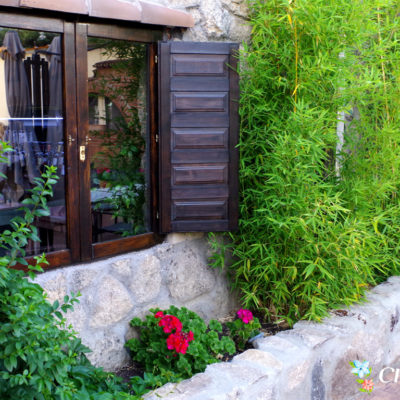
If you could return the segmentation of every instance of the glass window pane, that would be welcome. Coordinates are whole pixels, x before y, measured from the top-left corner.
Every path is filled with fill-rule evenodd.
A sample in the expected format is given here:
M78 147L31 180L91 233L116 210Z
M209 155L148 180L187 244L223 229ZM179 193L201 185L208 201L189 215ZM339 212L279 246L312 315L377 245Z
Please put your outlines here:
M7 154L7 162L0 165L0 170L7 178L0 177L0 232L9 229L11 219L22 214L19 209L23 200L30 195L29 191L34 185L34 178L39 177L47 165L57 166L57 175L61 178L53 188L54 196L48 199L50 215L37 219L35 223L42 243L28 243L27 256L66 248L65 178L63 128L62 77L62 48L60 35L56 34L24 30L0 29L0 40L2 44L0 56L0 137L12 146L13 150ZM3 254L6 249L0 250Z
M100 242L143 233L150 231L148 203L149 191L149 168L147 116L147 49L146 45L120 40L108 40L97 38L89 38L88 52L89 124L90 141L88 140L91 177L91 199L93 242Z

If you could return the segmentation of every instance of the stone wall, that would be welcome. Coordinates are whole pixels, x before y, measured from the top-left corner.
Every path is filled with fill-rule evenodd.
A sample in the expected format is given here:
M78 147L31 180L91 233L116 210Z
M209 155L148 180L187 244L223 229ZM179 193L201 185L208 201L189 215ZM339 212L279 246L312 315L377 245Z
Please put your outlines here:
M207 261L210 251L202 234L173 234L168 236L165 243L146 250L126 254L100 261L53 270L40 275L34 280L46 290L50 303L59 300L62 304L65 294L81 292L80 303L75 306L73 311L66 314L67 324L71 324L82 340L93 351L88 358L96 365L111 371L119 368L130 360L123 344L135 333L129 328L129 321L134 317L144 317L152 307L168 308L170 305L185 306L195 311L207 320L225 316L237 306L235 298L228 288L226 280L222 273L209 267Z
M162 399L167 400L331 400L360 400L369 397L364 393L359 392L360 384L356 382L357 377L352 374L349 362L356 360L368 360L372 370L371 377L376 385L379 380L379 372L383 367L400 368L400 277L392 277L386 282L373 289L367 296L367 303L342 310L337 310L321 324L303 321L295 324L294 329L257 340L254 349L248 350L237 356L229 363L213 364L207 367L206 371L178 384L168 384L154 392L144 396L146 400Z

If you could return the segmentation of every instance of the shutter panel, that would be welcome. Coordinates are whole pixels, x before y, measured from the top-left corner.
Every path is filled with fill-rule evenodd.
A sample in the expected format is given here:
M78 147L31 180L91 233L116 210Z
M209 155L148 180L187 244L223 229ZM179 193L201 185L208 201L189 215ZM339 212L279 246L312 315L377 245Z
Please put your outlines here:
M239 95L236 53L238 44L226 43L159 42L159 94L160 151L160 232L224 231L237 229L238 211L238 151L236 147L238 139L238 105Z

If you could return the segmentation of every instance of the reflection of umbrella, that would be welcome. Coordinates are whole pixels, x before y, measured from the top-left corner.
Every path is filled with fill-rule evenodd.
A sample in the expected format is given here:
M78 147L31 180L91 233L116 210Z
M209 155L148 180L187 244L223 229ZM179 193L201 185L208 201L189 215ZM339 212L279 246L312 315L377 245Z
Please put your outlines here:
M63 132L63 104L62 81L62 73L61 40L61 36L55 36L46 52L50 64L49 69L49 102L48 123L47 134L48 164L53 165L58 167L57 174L62 178L65 173L64 168L64 155ZM61 178L53 188L55 199L64 198L64 182Z
M34 183L33 178L38 176L39 174L34 155L34 146L37 145L36 136L32 128L26 128L28 120L31 116L31 105L28 81L23 62L25 52L17 32L13 31L8 31L4 38L3 47L5 48L1 55L5 62L5 75L6 97L10 118L4 139L12 145L14 151L8 155L8 166L4 164L0 167L0 171L5 172L7 168L14 172L14 183L23 185L23 174L22 170L25 166L30 183Z
M49 71L49 117L54 118L61 118L58 120L52 120L47 132L47 141L53 146L57 146L57 144L63 140L63 136L62 115L63 111L62 94L62 69L61 46L61 40L60 36L53 37L53 39L46 53L49 54L49 60L50 64Z

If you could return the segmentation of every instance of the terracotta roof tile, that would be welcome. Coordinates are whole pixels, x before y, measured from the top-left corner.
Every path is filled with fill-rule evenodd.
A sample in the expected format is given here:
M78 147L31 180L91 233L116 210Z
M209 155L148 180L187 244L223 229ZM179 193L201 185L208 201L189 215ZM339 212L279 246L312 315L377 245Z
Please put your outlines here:
M91 8L88 14L95 17L105 17L113 19L126 20L137 21L141 21L141 10L140 5L136 3L124 2L116 0L91 0Z
M194 22L193 17L189 14L183 11L171 9L167 7L139 0L135 0L132 2L125 0L30 0L0 0L0 6L20 7L35 8L69 13L82 14L96 17L139 22L147 24L184 27L194 27Z
M141 22L145 23L171 26L190 27L194 27L194 21L191 15L185 12L172 9L162 6L156 4L150 3L144 1L140 1L142 8L142 13Z
M20 6L23 7L37 8L56 11L73 13L82 14L88 14L88 8L85 0L66 0L62 1L52 0L20 0ZM3 4L3 0L1 0L0 3Z
M1 5L14 7L18 7L19 5L19 0L2 0L1 3Z

